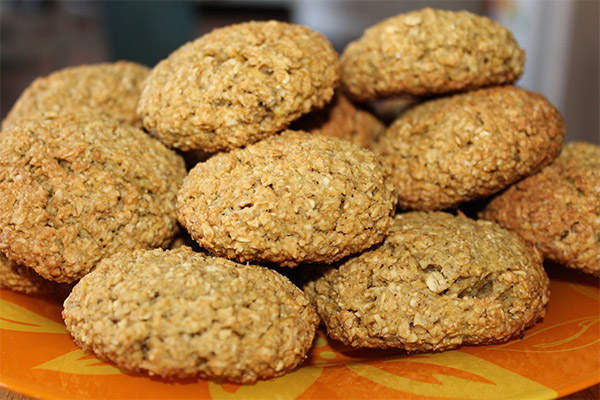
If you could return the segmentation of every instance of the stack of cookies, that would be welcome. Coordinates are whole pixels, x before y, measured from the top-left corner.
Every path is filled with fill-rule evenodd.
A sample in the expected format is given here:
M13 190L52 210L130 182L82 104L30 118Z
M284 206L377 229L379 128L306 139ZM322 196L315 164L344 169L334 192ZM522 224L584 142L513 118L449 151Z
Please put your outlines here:
M129 370L167 377L200 377L246 383L279 376L303 363L321 320L331 337L352 346L439 352L462 345L505 341L543 318L550 293L541 254L589 272L598 272L598 167L597 146L583 145L558 158L565 129L559 112L542 96L511 86L523 72L524 54L506 29L486 18L467 13L425 9L385 20L369 29L339 57L325 37L305 27L276 21L244 23L217 29L178 49L151 70L128 62L70 68L39 79L25 91L3 123L0 146L0 265L2 285L22 291L58 290L52 285L75 285L64 304L63 319L77 344ZM526 182L549 171L566 186L562 199L578 198L569 227L558 245L519 231L535 232L534 212L506 210ZM386 127L365 103L401 95L419 96L420 102ZM502 192L480 215L490 223L447 210ZM300 272L296 285L277 271L291 267ZM188 240L197 247L174 245Z

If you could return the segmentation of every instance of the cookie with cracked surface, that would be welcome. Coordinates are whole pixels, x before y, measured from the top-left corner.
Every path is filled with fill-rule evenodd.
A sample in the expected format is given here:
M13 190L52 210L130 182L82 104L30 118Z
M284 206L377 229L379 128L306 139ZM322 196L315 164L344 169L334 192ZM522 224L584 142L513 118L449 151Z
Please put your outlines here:
M454 207L463 202L482 198L497 192L518 180L538 171L558 156L565 131L565 125L559 112L541 95L510 86L502 86L483 89L428 101L415 106L407 111L392 124L376 144L376 150L391 164L399 196L399 206L404 209L436 210Z
M514 83L524 71L525 56L509 30L488 18L463 11L459 12L426 8L421 10L398 15L382 21L366 30L362 37L348 44L341 56L341 85L352 99L362 101L399 95L420 95L445 93L475 89L486 86Z
M322 35L302 26L275 21L260 22L252 21L217 29L181 47L160 63L152 70L143 91L138 110L148 131L169 146L188 151L196 149L211 152L242 147L286 128L291 122L312 109L324 106L332 97L339 78L339 58L332 46Z
M78 345L114 362L123 369L166 377L199 377L245 383L280 376L294 369L304 360L311 346L319 320L318 315L302 291L281 275L265 267L239 264L226 259L193 252L190 248L182 247L175 250L165 251L160 249L120 253L102 261L99 266L77 284L64 304L63 316L68 330Z
M123 249L166 246L177 231L176 212L176 195L186 173L183 159L173 151L135 127L106 118L67 114L55 115L45 114L26 123L11 126L0 135L0 249L7 258L33 269L44 278L60 282L73 282L89 272L100 259Z
M508 229L517 233L538 248L544 257L572 268L596 275L600 274L600 146L583 142L572 142L565 145L557 159L538 173L518 182L493 198L478 215L482 218L493 221Z
M518 236L489 221L478 221L441 212L428 212L416 211L397 215L391 231L382 244L343 261L339 264L311 270L314 275L302 284L304 291L316 307L331 337L353 347L382 348L401 348L411 352L448 350L462 345L486 344L505 341L529 327L545 315L545 308L549 298L549 281L538 252Z
M377 117L370 112L356 106L341 92L337 92L334 96L333 100L323 109L314 111L304 116L292 124L291 129L303 130L308 132L337 137L353 142L363 148L371 148L373 142L385 131L386 127Z
M332 262L381 242L392 222L397 198L389 169L376 154L343 139L289 130L242 149L216 155L192 169L186 178L178 196L178 220L201 246L218 255L240 261L269 261L292 267L305 262Z
M45 77L37 78L21 95L9 112L3 123L4 128L44 112L65 112L88 113L105 116L127 124L133 125L141 128L141 119L137 114L136 110L144 81L151 70L147 67L133 62L121 61L113 63L103 63L70 67L55 72Z
M31 269L18 264L8 259L0 252L0 288L3 288L22 293L31 294L35 293L40 294L56 293L60 291L60 284L45 279Z

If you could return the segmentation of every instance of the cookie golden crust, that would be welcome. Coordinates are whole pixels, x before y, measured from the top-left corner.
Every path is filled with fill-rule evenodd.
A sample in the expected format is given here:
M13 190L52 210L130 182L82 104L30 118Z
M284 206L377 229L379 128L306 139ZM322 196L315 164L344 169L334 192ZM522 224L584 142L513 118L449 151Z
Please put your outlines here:
M419 95L467 90L488 86L515 82L523 74L525 60L524 51L519 48L510 31L490 19L464 11L456 12L427 8L395 16L368 28L360 38L348 44L341 57L341 85L353 100L363 101L398 95Z
M324 106L332 97L339 78L339 58L329 42L321 35L305 27L276 21L260 22L253 21L217 29L181 47L160 63L152 70L144 88L138 110L148 131L169 146L185 150L199 149L209 152L232 149L250 144L287 127L289 123L312 109Z
M49 112L65 112L88 113L109 117L120 122L136 126L141 128L141 119L137 114L136 109L143 83L149 72L149 68L132 62L120 61L121 62L84 65L67 68L35 80L21 95L3 122L3 129L20 121L29 119L40 113Z
M597 275L600 273L600 189L600 146L590 143L574 142L565 144L558 159L538 173L517 183L495 197L480 214L482 218L494 221L508 229L515 232L537 247L546 258L560 263L566 266Z
M536 172L556 158L561 148L565 127L561 115L543 96L510 86L503 86L483 89L428 101L413 107L394 122L376 144L376 148L387 162L391 164L399 196L399 207L406 209L433 210L455 207L462 202L485 197L499 191L518 180Z
M392 222L397 198L389 170L374 153L341 139L289 130L242 149L216 155L192 169L186 178L178 196L178 219L199 244L215 254L240 261L269 261L292 267L304 262L320 262L329 263L382 241Z
M314 111L304 116L300 119L294 122L292 129L304 130L313 133L329 136L338 137L353 142L359 146L365 148L371 148L372 144L386 129L385 125L376 117L368 111L357 107L342 93L338 92L334 96L333 100L323 109Z
M303 293L285 277L265 267L240 264L221 258L195 253L186 247L170 251L156 250L119 253L102 261L98 268L83 278L75 287L64 305L63 315L67 328L78 345L114 362L123 369L167 377L199 377L245 383L282 375L298 366L304 359L312 343L319 320L316 312Z
M44 294L58 292L58 285L56 282L48 281L37 274L30 268L19 265L16 263L7 259L1 252L0 255L0 288L5 288L10 290L29 294L35 293Z
M331 337L353 347L386 348L402 348L408 351L442 351L462 345L486 344L504 341L524 330L545 315L545 307L549 298L549 280L544 270L540 255L521 238L491 222L477 221L440 212L409 212L397 215L391 231L382 244L345 260L338 265L326 266L303 284L304 291L316 307Z
M60 282L73 282L89 272L100 259L122 249L154 247L168 244L177 230L175 210L177 192L186 173L183 158L140 130L105 118L69 115L45 115L27 123L14 125L0 134L0 250L10 259L33 269L44 278Z

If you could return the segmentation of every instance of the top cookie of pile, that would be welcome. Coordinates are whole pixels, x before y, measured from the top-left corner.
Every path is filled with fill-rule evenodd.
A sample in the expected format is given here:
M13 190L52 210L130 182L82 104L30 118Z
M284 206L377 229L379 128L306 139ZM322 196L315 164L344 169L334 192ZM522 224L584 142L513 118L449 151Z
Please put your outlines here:
M77 66L63 69L46 76L36 79L21 95L3 122L4 128L44 112L62 112L87 113L109 117L119 122L141 127L141 120L138 116L136 110L137 105L144 81L148 74L150 69L142 65L125 61Z
M509 30L488 18L475 15L466 11L456 12L427 8L399 15L382 21L366 30L362 36L348 45L342 55L341 83L344 89L354 100L363 101L398 95L422 95L430 93L444 93L478 88L484 86L511 83L517 80L523 72L525 57Z
M321 35L305 27L276 21L260 22L253 21L217 29L181 47L160 63L152 70L142 94L138 110L142 117L144 126L149 132L169 146L185 150L199 149L211 152L245 146L283 129L291 122L312 109L324 106L332 97L339 78L339 57L329 42Z

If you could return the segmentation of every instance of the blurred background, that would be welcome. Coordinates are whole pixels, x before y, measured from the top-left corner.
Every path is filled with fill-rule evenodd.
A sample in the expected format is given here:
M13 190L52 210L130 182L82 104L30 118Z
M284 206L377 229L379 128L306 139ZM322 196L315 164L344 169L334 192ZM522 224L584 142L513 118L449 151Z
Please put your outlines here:
M37 77L68 66L124 59L152 66L183 44L217 27L244 21L276 19L305 25L324 34L340 53L348 42L360 36L365 28L387 17L428 6L454 10L466 10L491 17L510 29L526 54L525 73L516 85L543 94L561 111L567 126L566 141L584 140L600 144L600 87L599 83L600 23L600 2L595 0L463 0L425 1L359 0L296 0L142 1L0 0L0 106L3 119L22 91Z

